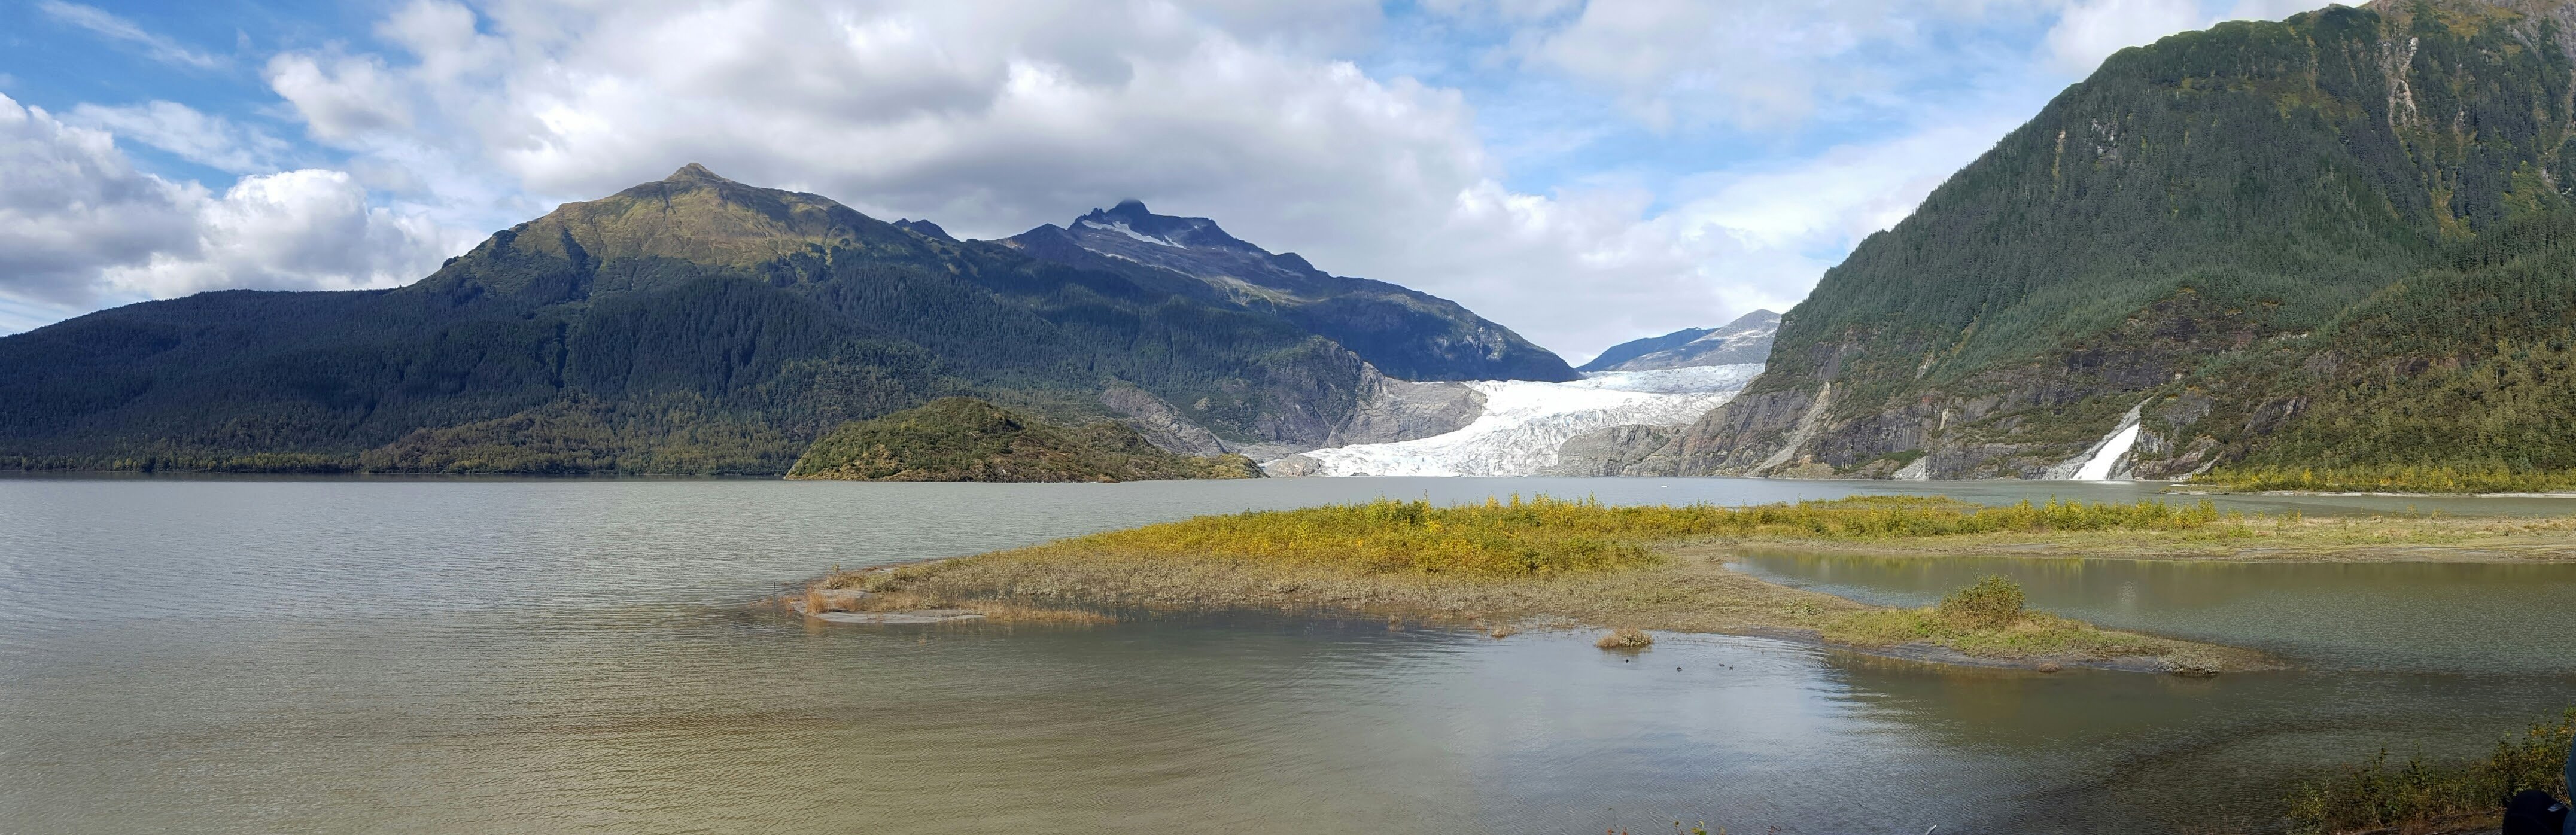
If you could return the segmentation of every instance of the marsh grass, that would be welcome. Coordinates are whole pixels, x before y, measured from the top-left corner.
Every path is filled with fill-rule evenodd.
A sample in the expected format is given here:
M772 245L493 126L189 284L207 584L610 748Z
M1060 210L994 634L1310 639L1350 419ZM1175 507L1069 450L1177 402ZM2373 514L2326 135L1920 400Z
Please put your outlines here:
M2103 630L2083 621L2024 609L2025 592L2009 578L1992 574L1943 598L1936 606L1913 609L1874 609L1844 614L1830 620L1819 630L1826 640L1861 647L1883 647L1919 644L1943 647L1976 657L2008 659L2066 658L2100 660L2133 657L2163 657L2175 671L2213 671L2227 664L2198 645L2130 633Z
M1958 623L1978 611L2021 612L2018 587L1986 585L1951 607L1964 614L1928 618L1909 612L1887 612L1834 596L1782 587L1724 567L1730 542L1755 534L1881 541L2012 532L2192 529L2232 523L2208 505L2046 503L1988 507L1947 500L1899 497L1748 507L1608 507L1596 501L1512 500L1451 507L1396 501L1202 517L886 571L836 573L815 583L818 590L866 590L870 606L979 606L983 600L1019 600L1089 609L1256 610L1392 617L1507 634L1518 626L1586 624L1684 632L1790 632L1873 648L1920 642L1992 659L2177 657L2176 668L2259 666L2258 654L2095 629L2080 622L2033 614Z
M2301 785L2286 800L2293 831L2304 833L2407 833L2453 831L2462 826L2492 827L2508 797L2523 790L2541 789L2566 799L2570 793L2564 777L2571 742L2576 742L2576 708L2570 708L2555 722L2536 723L2519 736L2505 735L2486 759L2450 766L2429 762L2419 754L2393 766L2384 748L2368 763L2347 768L2342 773Z
M1793 537L1867 541L1976 534L2150 529L2191 531L2224 521L2210 502L2182 506L2150 501L2128 504L2061 502L1990 507L1937 498L1877 497L1744 507L1704 505L1607 506L1594 499L1513 498L1444 508L1425 501L1388 501L1208 516L1062 540L1033 548L1155 560L1239 559L1360 574L1409 574L1520 578L1641 568L1660 564L1652 544L1722 537Z

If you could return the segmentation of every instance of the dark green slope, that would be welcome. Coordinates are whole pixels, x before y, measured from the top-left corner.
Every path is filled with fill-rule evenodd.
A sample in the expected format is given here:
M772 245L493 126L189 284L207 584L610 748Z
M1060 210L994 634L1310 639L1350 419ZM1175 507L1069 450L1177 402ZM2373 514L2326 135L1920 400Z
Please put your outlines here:
M995 244L951 241L882 223L816 196L742 186L690 165L668 179L562 209L498 234L420 282L396 290L341 293L222 292L108 310L0 340L0 460L30 467L526 471L781 472L826 429L951 394L976 394L1067 418L1097 417L1102 387L1121 380L1189 409L1190 417L1222 435L1259 440L1319 440L1352 409L1362 363L1347 351L1276 316L1193 298L1113 273L1042 262Z
M873 419L846 423L816 441L787 473L791 479L846 480L1015 482L1111 481L1262 477L1261 470L1244 456L1188 457L1157 449L1133 428L1108 420L1075 427L1054 426L973 398L951 397Z
M1920 458L1931 477L2037 477L2111 431L2136 404L2145 429L2132 463L2139 476L2172 477L2225 465L2560 469L2576 466L2576 443L2528 443L2576 402L2576 390L2542 359L2567 341L2576 268L2564 245L2576 180L2576 147L2570 147L2570 4L2447 0L2330 8L2277 22L2230 23L2121 52L1935 191L1907 221L1867 239L1785 318L1765 376L1662 452L1662 465L1684 472L1887 475ZM2467 406L2500 397L2517 404L2501 410Z

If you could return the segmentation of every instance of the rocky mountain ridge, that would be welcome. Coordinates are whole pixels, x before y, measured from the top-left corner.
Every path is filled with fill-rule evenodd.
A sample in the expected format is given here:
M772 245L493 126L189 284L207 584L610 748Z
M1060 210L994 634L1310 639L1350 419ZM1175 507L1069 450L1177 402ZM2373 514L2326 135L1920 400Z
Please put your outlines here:
M1583 372L1628 371L1738 364L1760 364L1766 362L1781 316L1769 310L1755 310L1721 327L1685 329L1659 336L1644 338L1613 346L1576 370Z
M1579 376L1554 354L1448 300L1386 282L1327 274L1294 253L1273 254L1227 233L1209 218L1155 215L1139 200L1089 212L1063 227L1045 225L1000 242L1036 257L1074 266L1118 272L1169 287L1191 279L1225 302L1276 314L1355 351L1391 378L1414 381L1498 379L1571 380Z

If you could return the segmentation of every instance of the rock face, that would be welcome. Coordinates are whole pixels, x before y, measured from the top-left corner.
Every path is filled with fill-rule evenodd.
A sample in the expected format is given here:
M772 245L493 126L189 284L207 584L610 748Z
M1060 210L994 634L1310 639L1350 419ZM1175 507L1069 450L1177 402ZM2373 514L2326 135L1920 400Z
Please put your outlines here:
M1483 409L1485 394L1466 383L1418 382L1390 379L1363 362L1354 394L1357 405L1336 423L1320 418L1297 425L1277 439L1244 443L1229 442L1190 421L1181 410L1132 386L1112 386L1104 394L1102 403L1160 448L1191 455L1239 453L1266 461L1321 447L1403 441L1455 432L1477 419Z
M2220 466L2517 471L2576 469L2576 358L2567 347L2576 327L2576 191L2576 3L2440 0L2329 8L2276 22L2235 22L2122 51L1932 193L1906 221L1866 240L1782 321L1766 372L1737 398L1667 439L1641 432L1603 460L1628 461L1624 473L2040 478L2098 471L2170 479ZM2092 453L2122 441L2129 452L2096 462Z
M1076 427L1058 427L972 398L944 398L916 408L865 421L847 423L815 442L788 473L790 479L841 480L1014 482L1109 481L1260 477L1261 472L1244 456L1185 457L1157 448L1132 428L1107 421Z
M1448 300L1382 281L1329 275L1292 253L1274 254L1227 234L1210 219L1156 215L1138 201L1125 201L1109 209L1091 211L1062 228L1049 224L1000 242L1036 257L1073 266L1122 272L1147 285L1220 298L1248 308L1275 313L1354 352L1388 376L1410 381L1495 379L1572 380L1578 375L1554 354Z
M1755 310L1722 327L1685 329L1661 336L1636 340L1611 347L1577 370L1584 372L1633 371L1686 367L1764 363L1767 359L1780 322L1779 314L1766 310Z

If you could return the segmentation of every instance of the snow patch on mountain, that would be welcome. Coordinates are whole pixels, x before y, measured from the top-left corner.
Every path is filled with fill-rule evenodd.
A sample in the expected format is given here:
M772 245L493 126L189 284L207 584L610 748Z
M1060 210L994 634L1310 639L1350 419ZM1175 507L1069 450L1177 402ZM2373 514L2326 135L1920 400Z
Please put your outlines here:
M1187 249L1183 244L1137 232L1124 222L1103 223L1087 219L1077 221L1080 225L1092 228L1118 232L1139 241L1167 247Z

